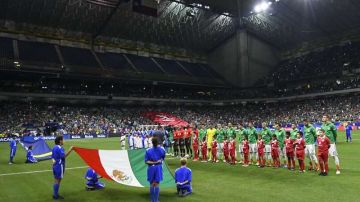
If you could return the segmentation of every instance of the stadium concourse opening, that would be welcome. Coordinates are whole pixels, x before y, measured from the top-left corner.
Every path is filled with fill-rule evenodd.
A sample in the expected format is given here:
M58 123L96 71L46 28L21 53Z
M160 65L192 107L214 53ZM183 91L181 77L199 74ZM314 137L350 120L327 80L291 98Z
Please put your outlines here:
M360 1L348 0L335 1L287 0L72 0L40 0L34 1L12 0L0 2L0 201L21 201L34 202L54 200L81 201L265 201L360 201L358 192L360 165L359 157L360 123L360 42L359 15Z

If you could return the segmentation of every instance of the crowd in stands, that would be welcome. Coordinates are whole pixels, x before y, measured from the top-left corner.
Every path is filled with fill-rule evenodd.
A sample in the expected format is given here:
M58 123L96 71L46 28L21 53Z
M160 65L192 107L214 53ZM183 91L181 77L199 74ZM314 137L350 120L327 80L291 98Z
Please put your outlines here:
M308 118L313 122L321 122L321 118L323 114L328 114L332 117L333 121L360 121L360 95L354 94L353 95L337 96L297 101L291 101L271 103L252 103L227 106L155 106L151 107L127 106L107 106L81 105L38 103L1 102L0 109L0 133L7 134L16 133L23 134L25 128L34 130L46 135L53 134L57 132L61 132L69 134L90 134L121 133L133 127L137 127L143 125L155 125L150 120L143 117L141 113L147 111L156 111L167 112L176 116L190 123L194 123L198 125L204 124L208 126L212 125L232 123L233 124L246 123L250 121L255 122L255 125L260 126L263 121L272 124L279 122L283 124L296 123L301 123L304 118Z
M347 73L354 73L356 69L360 68L360 42L347 42L345 44L333 47L312 52L303 56L292 58L281 63L278 69L272 75L271 80L276 81L291 81L309 78L316 78L321 76L324 77L334 75L341 75L346 72Z

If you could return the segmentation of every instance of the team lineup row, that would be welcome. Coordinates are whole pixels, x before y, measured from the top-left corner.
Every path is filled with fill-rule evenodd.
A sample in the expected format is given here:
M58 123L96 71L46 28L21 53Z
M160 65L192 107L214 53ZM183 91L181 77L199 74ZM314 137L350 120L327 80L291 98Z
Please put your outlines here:
M294 123L291 130L287 131L278 124L274 125L274 132L263 122L261 130L257 130L251 122L245 127L241 125L234 127L230 125L222 127L219 124L217 127L213 126L206 129L204 125L201 125L199 130L197 127L176 127L168 132L164 137L163 145L167 152L175 156L188 157L193 157L194 161L200 160L200 155L203 162L211 161L216 163L220 159L231 164L242 163L244 167L254 163L260 167L268 166L279 167L281 166L280 160L284 160L282 165L293 171L295 167L294 156L299 160L299 171L304 173L305 169L304 161L307 157L309 160L309 170L320 171L320 174L328 173L327 163L328 155L334 157L336 168L336 174L340 174L340 166L338 154L336 148L337 129L334 124L330 121L329 116L325 115L322 118L323 123L319 129L314 128L308 120L304 119L304 128L300 132ZM149 143L152 138L147 134L143 142L139 136L137 142L128 138L130 149L137 148L137 145L142 144L146 148L152 148ZM235 152L237 147L240 155ZM137 134L131 137L136 139ZM324 132L324 138L320 135ZM322 147L322 143L327 145Z

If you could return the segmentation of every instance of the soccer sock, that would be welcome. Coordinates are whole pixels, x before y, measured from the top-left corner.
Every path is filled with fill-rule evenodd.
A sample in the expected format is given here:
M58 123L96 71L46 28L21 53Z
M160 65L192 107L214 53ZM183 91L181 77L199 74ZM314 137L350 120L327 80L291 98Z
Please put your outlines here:
M150 194L151 202L154 202L154 187L150 186Z
M338 156L334 156L334 158L336 166L339 166L339 160Z
M158 202L159 200L159 196L160 188L161 187L158 186L154 187L154 202Z
M56 182L53 186L53 195L56 197L58 197L59 188L59 184L57 183Z
M325 162L324 165L325 163L325 173L328 173L328 169L329 171L328 167L328 163Z

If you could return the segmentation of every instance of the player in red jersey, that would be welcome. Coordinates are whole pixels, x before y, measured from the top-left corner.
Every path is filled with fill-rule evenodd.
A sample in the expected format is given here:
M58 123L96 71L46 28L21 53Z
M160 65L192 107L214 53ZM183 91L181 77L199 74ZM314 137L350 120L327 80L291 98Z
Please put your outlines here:
M227 140L227 136L224 137L223 146L223 150L224 160L222 161L226 162L230 162L229 159L229 143L230 143L228 139Z
M184 128L186 127L182 128L178 131L179 141L180 155L181 157L185 157L185 141L184 137L185 131L186 128Z
M199 144L198 135L196 135L195 131L193 134L193 139L192 144L194 155L193 161L198 161L199 159Z
M296 151L296 158L298 159L299 165L299 171L300 173L304 173L305 171L305 165L304 161L305 153L305 142L303 138L302 140L302 132L298 132L297 134L297 138L294 143Z
M211 143L211 148L212 162L215 163L219 162L217 158L217 146L216 135L214 135L214 138L212 142Z
M174 130L173 134L174 138L174 143L173 147L174 151L174 156L177 157L179 156L179 129L177 126Z
M329 149L331 145L331 141L330 140L325 134L325 130L321 129L320 129L319 133L319 137L317 138L318 146L318 159L320 166L320 171L321 171L319 175L322 176L327 176L328 174L328 161Z
M259 165L258 167L262 168L265 167L265 161L266 163L265 156L265 143L263 139L262 141L262 135L260 134L258 134L258 138L257 145L258 153L257 151L258 155Z
M244 158L243 167L247 167L249 164L249 152L250 148L249 145L248 138L249 137L245 136L243 141L242 142L243 148L243 152Z
M271 146L271 154L273 161L273 167L278 168L280 167L279 150L279 143L277 139L277 136L275 135L272 136L272 141L270 142Z
M201 144L202 161L203 162L207 162L207 143L206 136L204 136L202 141Z
M291 135L290 131L287 131L286 134L286 139L284 141L286 152L286 154L288 161L287 160L288 165L288 169L293 171L295 168L294 151L294 141L291 137Z
M230 156L231 160L230 164L233 165L235 165L236 161L236 136L234 135L232 136L230 136L229 151Z
M187 126L184 130L184 138L186 150L186 154L190 156L188 157L192 157L192 156L193 152L192 154L191 143L191 137L193 134L193 132L190 126Z

